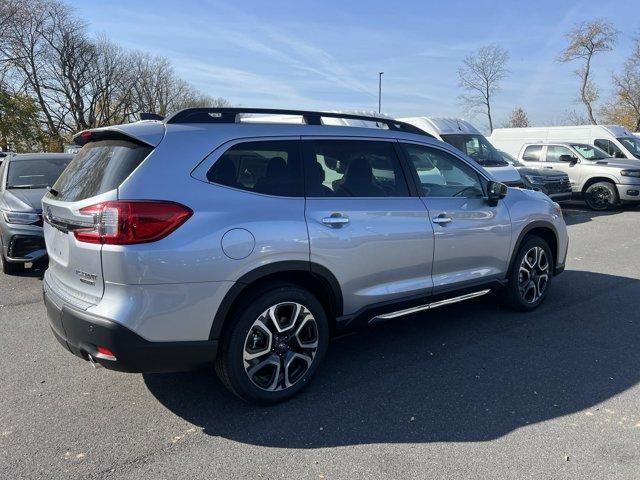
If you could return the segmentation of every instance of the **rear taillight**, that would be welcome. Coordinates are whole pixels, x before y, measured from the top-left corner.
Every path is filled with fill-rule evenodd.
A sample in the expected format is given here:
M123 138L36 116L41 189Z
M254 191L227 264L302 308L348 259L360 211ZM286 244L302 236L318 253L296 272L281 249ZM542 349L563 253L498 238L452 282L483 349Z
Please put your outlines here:
M81 242L101 244L132 244L156 241L168 235L188 219L194 213L190 209L177 203L162 201L109 201L93 205L80 209L80 213L93 218L88 222L89 226L73 230L75 238Z

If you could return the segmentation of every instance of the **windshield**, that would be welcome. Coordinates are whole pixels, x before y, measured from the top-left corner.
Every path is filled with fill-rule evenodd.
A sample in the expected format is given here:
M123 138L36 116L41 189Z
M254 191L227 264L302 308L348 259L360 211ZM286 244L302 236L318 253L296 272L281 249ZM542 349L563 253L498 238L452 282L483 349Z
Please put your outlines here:
M640 159L640 138L632 137L621 137L617 139L622 143L624 147L628 149L635 157Z
M10 161L8 168L8 173L6 187L8 189L24 188L29 189L43 188L53 185L69 162L70 158L49 158L45 159L38 159L18 160Z
M492 146L484 136L477 134L447 134L441 136L443 140L468 155L478 163L484 166L506 166L508 165L496 148Z
M508 153L501 150L498 151L504 160L509 164L515 167L519 167L524 165L521 163L514 157Z
M584 158L590 160L602 160L611 156L603 150L597 147L586 144L572 144L571 146Z

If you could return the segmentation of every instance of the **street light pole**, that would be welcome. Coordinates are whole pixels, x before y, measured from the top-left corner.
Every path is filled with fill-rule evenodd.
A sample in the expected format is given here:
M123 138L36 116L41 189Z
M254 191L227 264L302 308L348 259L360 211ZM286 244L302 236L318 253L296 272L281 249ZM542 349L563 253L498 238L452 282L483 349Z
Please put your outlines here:
M378 113L381 113L381 86L382 76L384 72L380 72L378 73L379 77L379 86L378 105Z

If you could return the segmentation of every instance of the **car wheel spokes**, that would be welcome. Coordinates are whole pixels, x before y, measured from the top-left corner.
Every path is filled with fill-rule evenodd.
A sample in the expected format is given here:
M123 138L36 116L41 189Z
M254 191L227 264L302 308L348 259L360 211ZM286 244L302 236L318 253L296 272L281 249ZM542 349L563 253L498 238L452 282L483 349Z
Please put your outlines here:
M267 308L255 321L249 330L245 339L243 357L245 371L253 384L264 390L275 391L286 389L298 382L308 370L312 363L318 348L318 328L315 318L307 308L297 302L282 302Z
M548 283L550 271L550 264L546 253L543 248L536 246L527 251L523 258L519 268L518 283L518 287L522 300L528 303L534 303L542 297Z

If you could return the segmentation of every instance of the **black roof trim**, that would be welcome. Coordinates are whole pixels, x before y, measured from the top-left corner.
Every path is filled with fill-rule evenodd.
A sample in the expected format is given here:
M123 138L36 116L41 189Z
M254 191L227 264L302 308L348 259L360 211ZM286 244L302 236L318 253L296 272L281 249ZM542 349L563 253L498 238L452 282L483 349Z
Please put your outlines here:
M165 117L159 114L148 112L143 112L139 113L139 119L143 121L146 120L154 120L163 121Z
M234 107L226 107L222 108L188 108L180 111L164 119L167 124L202 123L238 123L240 114L269 114L302 116L307 125L322 125L321 117L369 121L386 125L390 130L399 131L433 137L419 128L407 123L388 118L354 114L330 112L278 109Z

